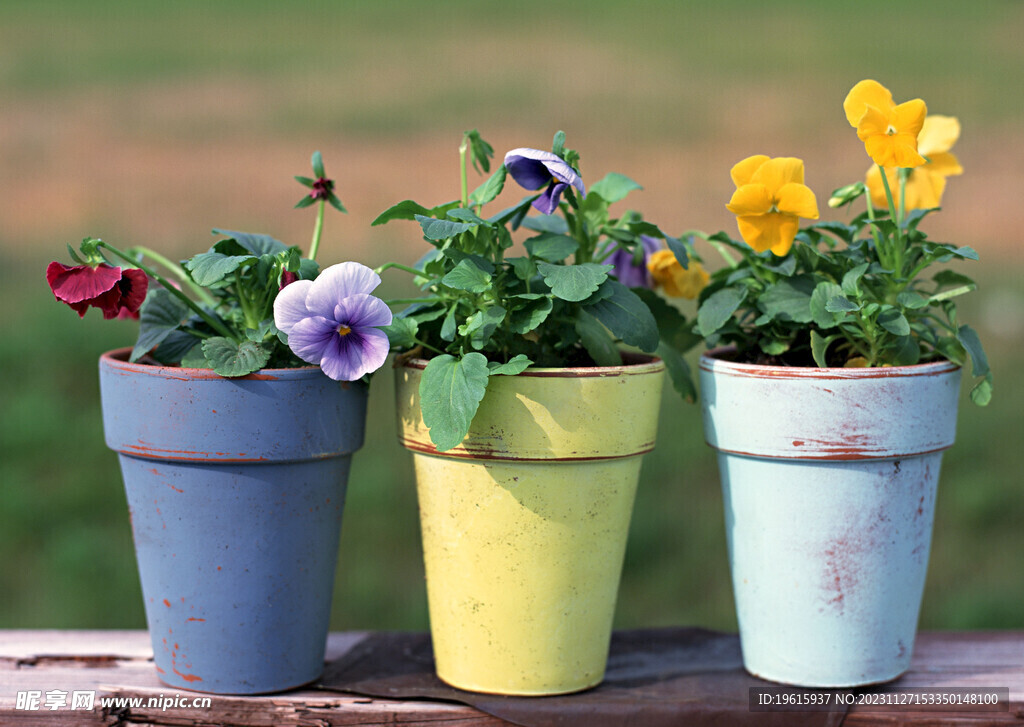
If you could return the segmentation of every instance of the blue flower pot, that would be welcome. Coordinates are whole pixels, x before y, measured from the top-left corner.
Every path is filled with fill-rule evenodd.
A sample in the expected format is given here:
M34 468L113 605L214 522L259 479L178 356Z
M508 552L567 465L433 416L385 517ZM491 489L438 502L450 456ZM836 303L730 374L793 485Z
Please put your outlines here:
M332 381L317 368L264 370L238 379L224 379L211 371L128 363L128 348L102 355L99 366L106 445L118 452L126 490L149 629L159 678L169 686L219 694L255 694L281 691L310 683L322 674L344 498L351 454L362 445L367 393L365 384Z

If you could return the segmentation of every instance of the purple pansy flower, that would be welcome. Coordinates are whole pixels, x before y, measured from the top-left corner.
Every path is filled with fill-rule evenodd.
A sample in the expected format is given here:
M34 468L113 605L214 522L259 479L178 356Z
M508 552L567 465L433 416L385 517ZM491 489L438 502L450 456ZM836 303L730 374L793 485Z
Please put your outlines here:
M345 262L328 267L314 280L299 280L288 285L280 291L274 303L274 318L276 327L288 335L289 348L302 360L319 365L326 375L335 380L353 381L383 366L390 347L386 334L377 327L391 324L393 314L383 301L368 294L380 284L381 279L373 270L357 262Z
M515 181L521 186L530 190L537 190L547 185L547 189L531 204L543 214L551 214L556 210L563 191L570 185L576 188L581 196L585 196L585 189L582 180L569 164L553 153L529 148L520 148L509 151L505 156L504 165Z
M647 267L647 261L652 254L662 248L661 243L658 238L646 235L639 236L642 247L642 261L639 266L634 263L634 252L626 249L618 248L608 257L602 263L614 265L612 273L620 282L628 287L641 287L654 288L654 282L650 272ZM606 253L614 243L609 242L603 248L602 254Z

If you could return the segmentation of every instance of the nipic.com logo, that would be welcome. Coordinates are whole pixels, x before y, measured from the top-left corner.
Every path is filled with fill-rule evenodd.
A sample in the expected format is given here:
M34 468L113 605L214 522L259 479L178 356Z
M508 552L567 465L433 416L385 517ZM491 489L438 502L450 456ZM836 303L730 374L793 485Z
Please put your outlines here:
M24 711L91 710L96 706L105 709L143 709L157 709L164 711L171 709L181 709L210 708L212 704L211 697L198 697L162 694L150 697L124 697L104 696L97 699L95 690L77 690L71 691L53 689L17 691L15 709Z

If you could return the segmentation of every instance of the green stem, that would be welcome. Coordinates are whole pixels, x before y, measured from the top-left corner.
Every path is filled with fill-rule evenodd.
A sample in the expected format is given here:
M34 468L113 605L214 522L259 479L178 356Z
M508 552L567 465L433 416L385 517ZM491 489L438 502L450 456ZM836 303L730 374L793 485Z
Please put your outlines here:
M899 181L899 192L900 190L899 207L898 209L900 222L901 226L905 218L905 204L906 196L905 191L908 174L901 169L898 173Z
M891 218L896 224L896 229L893 235L894 245L893 253L894 257L892 266L894 273L898 276L902 275L902 269L905 243L902 230L902 217L898 215L885 169L881 167L879 167Z
M435 353L440 354L444 354L445 352L417 338L414 338L414 341L419 345Z
M463 208L468 208L468 196L467 161L466 154L468 147L468 139L465 135L459 149L460 162L461 202Z
M373 270L379 275L386 270L393 268L404 271L419 277L426 277L424 271L400 264L399 263L389 262Z
M309 259L315 260L318 250L322 233L326 201L320 198L319 203L317 216L310 246Z
M115 247L105 242L100 242L98 246L105 248L115 255L133 264L159 283L169 293L180 300L215 330L223 336L235 341L239 340L222 322L213 317L168 281L150 268L140 263Z
M182 270L181 266L171 261L163 255L143 246L135 246L131 248L142 255L151 259L162 266L182 282L207 305L214 306L216 303L212 296L203 288L199 286Z
M434 303L441 302L445 299L438 297L427 297L425 298L407 298L389 299L384 301L388 306L397 305L431 304Z

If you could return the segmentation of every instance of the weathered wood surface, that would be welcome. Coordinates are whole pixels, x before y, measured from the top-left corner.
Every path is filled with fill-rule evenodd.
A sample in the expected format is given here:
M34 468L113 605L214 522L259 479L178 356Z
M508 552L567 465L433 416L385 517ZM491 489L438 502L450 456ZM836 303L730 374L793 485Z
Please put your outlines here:
M148 636L144 631L0 631L0 724L51 725L236 725L242 727L292 725L405 725L411 727L494 727L510 724L466 706L447 703L381 700L306 689L278 695L251 697L210 696L210 707L173 707L165 710L144 704L151 697L182 695L188 698L206 696L161 685L153 667ZM1024 632L988 632L954 633L932 632L919 635L911 671L901 680L899 687L1009 687L1011 705L1008 712L944 713L886 713L851 710L842 725L890 725L913 724L946 725L1024 724ZM53 711L16 709L17 693L32 690L95 691L97 697L143 697L144 706L124 708L115 707L71 710L69 706ZM363 631L330 634L327 659L337 658L366 636ZM736 715L749 724L754 715Z

